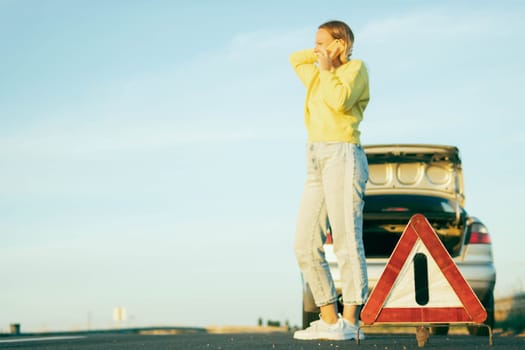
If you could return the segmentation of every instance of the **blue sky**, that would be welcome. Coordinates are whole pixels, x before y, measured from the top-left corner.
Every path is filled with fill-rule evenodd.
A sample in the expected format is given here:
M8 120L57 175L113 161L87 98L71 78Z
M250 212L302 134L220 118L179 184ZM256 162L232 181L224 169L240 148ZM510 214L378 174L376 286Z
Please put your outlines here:
M301 286L292 246L297 209L304 178L303 154L305 139L303 120L304 90L287 62L291 51L313 46L316 27L328 19L341 19L350 24L356 35L354 56L367 62L371 81L371 100L362 125L362 143L433 143L459 146L463 159L468 213L480 217L491 230L498 273L497 296L523 290L524 278L521 229L525 139L522 106L524 81L525 6L519 1L437 1L332 1L328 7L316 1L289 2L277 1L118 1L0 0L0 211L0 273L0 331L7 331L10 322L21 322L23 331L113 327L112 310L118 305L128 309L128 326L256 324L258 317L300 324Z

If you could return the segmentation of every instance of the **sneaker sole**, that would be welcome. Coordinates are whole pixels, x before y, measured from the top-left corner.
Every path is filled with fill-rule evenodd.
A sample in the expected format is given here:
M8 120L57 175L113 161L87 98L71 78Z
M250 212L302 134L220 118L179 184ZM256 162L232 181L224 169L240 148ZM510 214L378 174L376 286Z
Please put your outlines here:
M295 335L295 333L293 339L300 340L322 340L337 341L352 340L356 339L357 335L349 336L339 336L335 337L333 334L329 334L323 333L325 334L317 334L316 336L302 335ZM360 337L360 340L364 339L364 337Z

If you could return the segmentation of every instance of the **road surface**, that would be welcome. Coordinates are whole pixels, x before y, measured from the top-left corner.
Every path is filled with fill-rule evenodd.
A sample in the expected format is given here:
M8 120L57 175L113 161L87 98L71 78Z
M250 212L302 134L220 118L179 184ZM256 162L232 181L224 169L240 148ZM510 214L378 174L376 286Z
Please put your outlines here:
M263 333L224 334L212 334L204 332L199 332L191 334L157 335L125 334L92 334L57 336L8 336L0 337L0 349L51 349L64 350L69 349L90 350L155 349L249 350L277 349L298 350L320 350L324 349L335 350L345 349L374 350L401 350L418 349L415 334L371 334L358 345L353 341L336 342L332 341L298 341L293 339L291 332ZM494 337L494 346L489 345L488 337L480 337L465 335L431 336L428 343L423 349L447 349L468 350L475 349L512 350L525 349L525 337L515 336L505 336L497 334Z

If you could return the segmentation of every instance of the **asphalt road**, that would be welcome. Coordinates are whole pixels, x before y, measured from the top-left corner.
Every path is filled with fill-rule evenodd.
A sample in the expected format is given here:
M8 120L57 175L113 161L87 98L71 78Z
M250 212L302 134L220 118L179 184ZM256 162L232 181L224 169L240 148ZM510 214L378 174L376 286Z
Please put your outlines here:
M175 349L232 350L256 350L269 349L320 350L324 349L335 350L343 349L378 350L399 350L419 349L414 334L371 334L359 345L352 341L337 342L331 341L297 341L292 339L292 333L277 333L214 334L204 333L167 335L113 334L91 334L75 336L56 337L49 336L13 337L0 337L0 349L54 349L61 350L72 349L89 350L148 349ZM499 349L512 350L525 349L525 337L494 335L494 346L489 345L488 337L480 337L465 335L450 335L448 336L431 336L429 342L423 349L456 349L460 350L483 349Z

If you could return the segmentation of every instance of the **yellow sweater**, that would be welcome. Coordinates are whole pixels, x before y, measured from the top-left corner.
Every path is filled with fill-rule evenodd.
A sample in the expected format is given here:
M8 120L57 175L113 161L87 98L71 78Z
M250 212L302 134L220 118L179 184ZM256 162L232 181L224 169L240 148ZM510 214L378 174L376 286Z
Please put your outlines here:
M363 118L363 113L369 101L369 90L367 69L361 60L351 60L333 71L320 71L315 64L317 58L313 49L299 51L291 54L290 61L295 71L307 89L305 105L305 124L307 129L309 142L344 142L360 144L360 133L358 129L360 123Z

